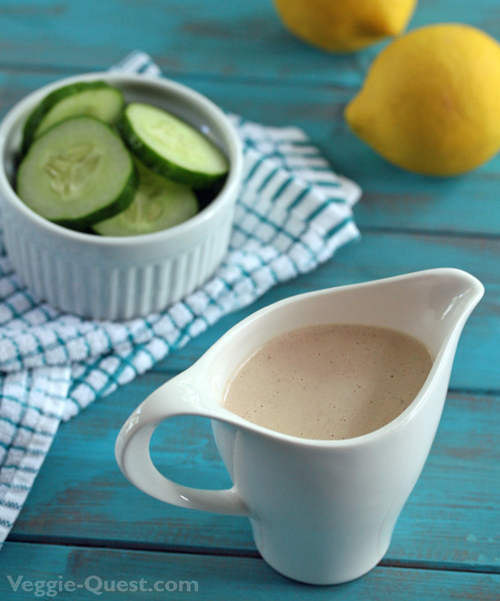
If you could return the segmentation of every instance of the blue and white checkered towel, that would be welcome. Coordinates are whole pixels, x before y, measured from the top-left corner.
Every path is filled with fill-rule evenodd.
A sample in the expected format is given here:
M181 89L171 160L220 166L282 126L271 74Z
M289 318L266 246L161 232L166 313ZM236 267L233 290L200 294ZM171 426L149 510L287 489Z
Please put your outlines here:
M359 236L351 211L361 192L356 184L335 174L303 132L295 127L277 128L261 126L231 115L244 143L244 181L237 208L229 252L213 278L197 290L162 313L118 323L90 321L63 313L37 299L21 285L1 246L0 256L0 545L7 536L25 501L62 420L69 420L96 399L103 397L146 371L172 351L183 346L224 315L250 304L273 286L311 270L331 257L338 248ZM158 68L145 53L135 52L114 68L160 75Z

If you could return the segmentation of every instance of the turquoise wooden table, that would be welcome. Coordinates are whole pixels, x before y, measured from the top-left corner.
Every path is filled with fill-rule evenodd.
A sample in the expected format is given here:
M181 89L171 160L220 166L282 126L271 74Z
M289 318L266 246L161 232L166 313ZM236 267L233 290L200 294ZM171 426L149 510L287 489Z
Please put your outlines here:
M322 599L403 601L500 600L500 155L469 175L444 180L408 174L386 163L351 134L342 117L344 105L355 95L380 45L350 56L332 56L305 45L284 31L270 0L231 3L220 0L28 0L0 0L0 109L2 114L29 91L63 76L108 68L137 47L149 53L167 76L197 89L226 109L267 125L297 125L306 131L337 171L357 181L365 192L354 213L362 234L361 242L342 249L332 260L311 273L273 289L252 306L228 316L146 374L94 404L74 420L62 425L22 512L0 554L0 588L2 600L33 598L34 592L14 592L7 579L71 581L88 585L58 595L68 599L263 599ZM299 292L375 279L443 265L467 270L485 283L486 295L467 324L458 349L444 414L426 467L397 524L390 550L378 567L360 580L334 587L312 587L292 582L272 571L257 554L246 519L195 512L162 504L132 487L120 473L112 453L116 436L127 416L153 389L190 365L231 326L256 309ZM153 440L153 456L166 475L190 486L222 488L230 483L212 441L208 422L200 419L177 418L159 430ZM457 21L476 25L500 40L500 6L491 0L421 0L409 28L439 21ZM138 593L119 591L118 581L137 582ZM115 591L104 592L104 580Z

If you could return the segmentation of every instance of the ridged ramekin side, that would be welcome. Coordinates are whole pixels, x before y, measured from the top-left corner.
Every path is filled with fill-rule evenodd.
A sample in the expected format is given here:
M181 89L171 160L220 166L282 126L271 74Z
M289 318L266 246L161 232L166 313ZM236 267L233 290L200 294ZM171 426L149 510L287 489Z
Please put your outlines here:
M84 317L107 320L122 320L145 315L162 310L192 292L212 275L226 253L232 221L228 218L207 237L178 254L158 262L119 267L112 267L104 262L90 262L66 252L55 253L43 247L37 238L21 228L15 220L9 220L5 232L5 242L11 262L22 283L39 298L64 311Z

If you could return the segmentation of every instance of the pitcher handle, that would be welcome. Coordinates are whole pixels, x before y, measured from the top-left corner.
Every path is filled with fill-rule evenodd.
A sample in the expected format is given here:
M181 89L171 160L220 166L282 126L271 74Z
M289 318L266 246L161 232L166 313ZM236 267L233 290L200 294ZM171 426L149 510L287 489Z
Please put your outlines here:
M249 516L250 512L234 487L224 490L214 491L187 487L176 483L162 475L153 464L149 449L150 439L155 429L167 418L184 415L193 415L218 419L217 413L207 408L203 410L186 400L186 386L175 379L166 383L150 395L132 414L124 424L118 436L115 447L115 455L120 469L130 482L148 495L167 503L178 506L210 512L238 516Z

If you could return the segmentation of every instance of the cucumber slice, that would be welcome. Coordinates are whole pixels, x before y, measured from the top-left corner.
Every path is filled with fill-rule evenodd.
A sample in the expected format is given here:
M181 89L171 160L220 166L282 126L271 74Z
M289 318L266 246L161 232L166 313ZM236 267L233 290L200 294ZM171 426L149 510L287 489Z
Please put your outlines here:
M130 103L122 114L118 126L126 143L135 155L150 169L165 177L194 188L203 188L211 185L226 174L229 166L226 158L219 148L201 132L168 112L150 105L139 103Z
M123 93L116 88L109 85L103 81L93 81L91 82L80 82L68 85L58 89L49 94L33 111L25 124L23 132L23 152L26 152L33 140L43 132L57 123L72 117L83 115L92 116L110 124L116 123L125 105Z
M34 141L19 167L17 175L17 192L20 198L34 211L46 219L74 229L84 229L90 225L108 218L127 208L132 201L137 185L137 173L131 156L120 137L111 127L94 118L85 116L72 118L55 125Z
M136 165L139 176L139 184L133 201L128 208L116 216L93 225L92 228L95 233L106 236L129 236L147 234L163 230L179 224L194 216L198 211L198 203L195 194L189 187L169 180L155 173L148 169L137 160Z

